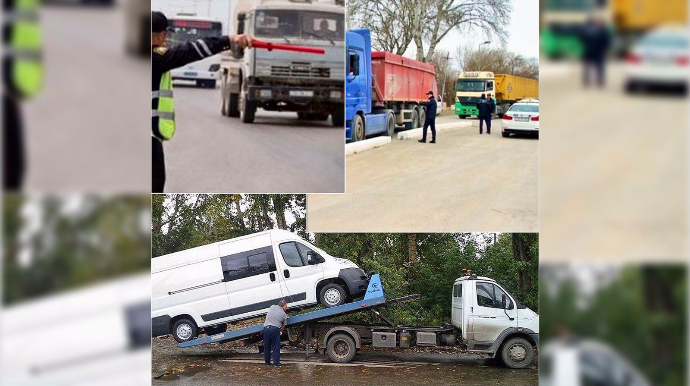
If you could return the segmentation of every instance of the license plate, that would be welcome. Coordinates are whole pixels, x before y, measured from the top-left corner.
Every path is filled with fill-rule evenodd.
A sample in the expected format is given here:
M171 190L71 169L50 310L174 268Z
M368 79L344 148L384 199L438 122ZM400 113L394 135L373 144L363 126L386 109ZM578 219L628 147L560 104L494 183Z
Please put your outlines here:
M290 92L289 90L289 95L293 97L313 97L314 93L312 90L291 90Z
M515 117L515 121L518 122L528 122L528 117Z
M187 76L196 76L199 74L196 72L184 72L184 75Z

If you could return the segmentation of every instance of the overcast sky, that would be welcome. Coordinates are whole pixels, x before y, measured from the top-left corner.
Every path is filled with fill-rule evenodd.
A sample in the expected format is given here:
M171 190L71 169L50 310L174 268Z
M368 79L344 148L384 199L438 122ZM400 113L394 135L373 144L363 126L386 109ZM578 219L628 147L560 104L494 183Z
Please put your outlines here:
M518 53L527 58L539 56L539 0L512 0L513 9L508 27L507 26L508 38L506 44L506 49L510 51ZM484 41L489 40L482 31L478 30L471 33L462 33L457 31L453 31L447 34L443 40L438 44L437 50L445 50L450 52L452 58L458 46L463 46L467 44L476 44L477 46ZM405 56L415 57L416 46L413 44L411 48L407 51ZM500 47L497 41L485 46L494 47ZM451 59L451 63L455 66L455 61Z

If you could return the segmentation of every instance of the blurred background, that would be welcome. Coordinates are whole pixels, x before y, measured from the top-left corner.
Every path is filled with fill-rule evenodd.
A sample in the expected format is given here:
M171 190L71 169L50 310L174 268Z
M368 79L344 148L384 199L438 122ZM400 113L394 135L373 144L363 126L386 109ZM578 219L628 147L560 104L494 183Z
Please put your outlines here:
M685 265L650 265L571 263L550 263L540 265L540 330L542 337L540 352L540 385L630 385L681 386L687 384L687 271Z
M3 307L0 316L0 383L10 385L72 385L113 384L146 385L150 383L150 195L124 196L46 195L6 195L3 200Z
M5 190L36 192L69 192L80 191L114 193L138 193L150 191L150 146L148 137L150 74L150 3L146 0L39 0L37 28L39 29L38 46L42 70L33 76L38 87L31 92L20 96L6 92L12 103L5 102L5 117L3 130L5 174L14 173L21 174L20 180L9 187L5 176ZM5 36L5 49L13 48ZM13 11L5 4L5 12Z
M539 205L541 239L540 254L542 261L566 258L597 260L610 258L641 261L660 258L684 261L687 251L687 131L688 125L686 92L688 72L687 0L540 0L540 93L543 128L540 143L540 186Z

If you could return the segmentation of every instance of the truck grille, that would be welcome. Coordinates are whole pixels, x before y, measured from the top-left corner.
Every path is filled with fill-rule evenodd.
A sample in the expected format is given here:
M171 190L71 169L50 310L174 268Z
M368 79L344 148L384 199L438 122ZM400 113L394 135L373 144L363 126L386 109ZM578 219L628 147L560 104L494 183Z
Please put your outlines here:
M322 67L313 67L308 63L293 63L289 66L271 66L271 76L284 77L293 77L316 78L330 78L330 69Z

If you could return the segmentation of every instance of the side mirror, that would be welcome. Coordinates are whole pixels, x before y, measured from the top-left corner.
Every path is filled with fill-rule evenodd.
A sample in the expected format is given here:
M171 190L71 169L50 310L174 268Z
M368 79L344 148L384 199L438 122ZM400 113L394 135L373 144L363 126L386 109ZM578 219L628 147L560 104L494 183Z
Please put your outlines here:
M313 265L318 264L325 262L325 259L313 251L308 251L307 254L307 261L309 265Z
M506 309L507 305L506 296L504 293L502 296L502 302L501 302L503 310L504 309Z

